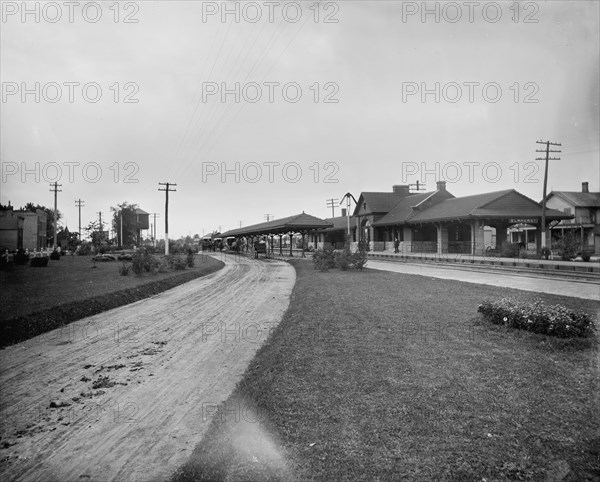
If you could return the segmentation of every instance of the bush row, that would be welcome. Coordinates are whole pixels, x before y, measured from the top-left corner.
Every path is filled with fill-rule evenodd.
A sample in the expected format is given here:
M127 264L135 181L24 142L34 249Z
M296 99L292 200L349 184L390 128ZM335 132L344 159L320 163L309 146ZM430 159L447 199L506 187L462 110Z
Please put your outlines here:
M359 248L356 252L352 253L348 245L345 246L343 250L336 250L330 245L315 250L312 257L315 268L321 271L327 271L331 268L337 267L344 271L350 269L358 269L362 271L367 261L367 251L364 243L359 243Z
M593 319L587 313L580 311L576 312L561 305L545 305L542 301L537 299L529 303L516 301L509 298L504 298L497 300L486 300L478 306L478 310L487 321L496 324L529 331L563 338L584 337L591 336L596 329Z
M185 270L185 267L194 267L194 252L190 250L185 257L177 255L167 255L162 260L158 258L145 249L141 249L132 254L131 265L131 269L136 275L140 276L145 272L153 273L156 272L165 272L169 269L180 270ZM128 275L130 270L123 266L119 269L120 275Z

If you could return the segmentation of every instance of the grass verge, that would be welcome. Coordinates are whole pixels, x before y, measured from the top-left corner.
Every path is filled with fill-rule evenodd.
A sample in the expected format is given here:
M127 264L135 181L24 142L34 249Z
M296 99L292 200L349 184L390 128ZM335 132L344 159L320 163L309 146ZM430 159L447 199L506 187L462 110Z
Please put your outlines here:
M149 297L220 269L224 266L223 262L210 257L197 255L195 267L186 270L152 274L119 276L118 269L122 262L107 262L92 264L89 257L64 257L58 261L51 260L47 268L34 268L27 266L20 266L9 272L0 272L1 287L0 302L3 308L0 317L0 347L23 341L85 317L90 316Z
M482 323L476 306L487 297L507 296L526 301L534 297L597 315L597 302L374 270L320 273L313 270L312 263L293 261L298 276L288 311L268 342L261 348L231 397L214 414L210 427L188 462L173 475L172 481L223 480L597 480L600 476L599 360L597 339L564 340Z

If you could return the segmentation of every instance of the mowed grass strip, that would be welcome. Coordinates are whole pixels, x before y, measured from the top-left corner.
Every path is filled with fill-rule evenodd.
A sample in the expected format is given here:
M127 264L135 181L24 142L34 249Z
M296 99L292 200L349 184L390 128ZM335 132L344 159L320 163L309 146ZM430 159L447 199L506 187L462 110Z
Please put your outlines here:
M296 261L297 279L289 309L267 343L259 351L233 395L216 411L208 432L187 463L173 475L173 481L210 480L504 480L597 480L600 475L600 439L598 409L599 373L597 340L563 340L478 323L477 304L486 297L505 296L526 300L536 296L596 315L598 303L520 291L374 270L320 273L313 270L311 263Z
M149 297L222 268L224 263L208 256L199 254L195 256L195 266L184 270L150 274L121 276L118 271L123 262L117 261L92 263L91 257L83 256L63 257L59 260L50 260L48 267L38 268L27 266L17 266L11 271L0 271L0 305L2 309L0 313L0 347L22 341L85 317L105 311Z

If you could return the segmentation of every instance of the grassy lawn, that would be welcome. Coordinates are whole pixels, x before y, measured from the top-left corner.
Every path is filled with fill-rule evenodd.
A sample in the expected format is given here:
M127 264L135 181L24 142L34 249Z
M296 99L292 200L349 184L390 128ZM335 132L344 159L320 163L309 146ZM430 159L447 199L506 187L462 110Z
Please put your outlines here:
M93 263L90 256L66 256L58 260L50 260L47 267L16 266L10 271L0 271L0 304L2 308L0 315L0 346L24 340L70 322L148 297L219 269L223 266L222 262L205 255L197 254L195 258L195 266L184 270L150 274L121 276L118 271L123 262L118 261Z
M311 262L293 261L298 274L289 309L268 342L260 349L232 396L219 408L203 441L197 446L189 462L173 475L173 480L507 480L600 480L599 358L597 340L562 340L480 323L476 307L485 297L510 296L524 300L535 297L598 315L596 302L374 270L321 273L313 270Z

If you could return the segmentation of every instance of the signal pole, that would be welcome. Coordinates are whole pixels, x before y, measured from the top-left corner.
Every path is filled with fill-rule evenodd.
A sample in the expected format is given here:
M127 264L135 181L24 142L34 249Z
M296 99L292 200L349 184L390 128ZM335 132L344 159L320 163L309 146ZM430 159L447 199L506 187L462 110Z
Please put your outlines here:
M54 227L53 248L56 249L57 245L57 219L58 215L57 206L57 193L63 191L58 188L63 186L55 182L49 185L53 188L49 190L54 192Z
M338 199L328 199L327 202L327 207L330 207L332 210L332 217L335 217L334 208L336 204L337 202L338 204Z
M550 150L550 146L556 146L561 147L561 143L555 143L548 141L542 141L540 140L535 142L538 144L546 144L546 150L536 150L536 152L545 153L545 158L536 158L536 160L545 160L545 165L543 189L542 211L541 226L541 248L545 248L547 243L546 234L546 203L547 189L548 167L548 160L559 160L561 158L549 157L550 153L560 153L560 150Z
M169 255L169 249L168 226L168 214L169 192L176 192L175 188L174 190L169 188L173 186L177 186L177 184L166 182L168 183L159 183L159 185L166 187L162 188L158 188L159 191L164 191L166 196L165 207L165 255Z
M81 207L84 206L84 201L83 201L80 199L79 199L75 201L76 206L78 206L79 218L78 230L79 234L79 240L81 240Z
M357 204L357 202L353 195L349 192L348 192L342 197L342 200L340 201L340 205L346 198L346 203L347 229L347 233L348 237L349 237L351 233L350 226L350 211L351 203L350 199L354 200L354 203Z

